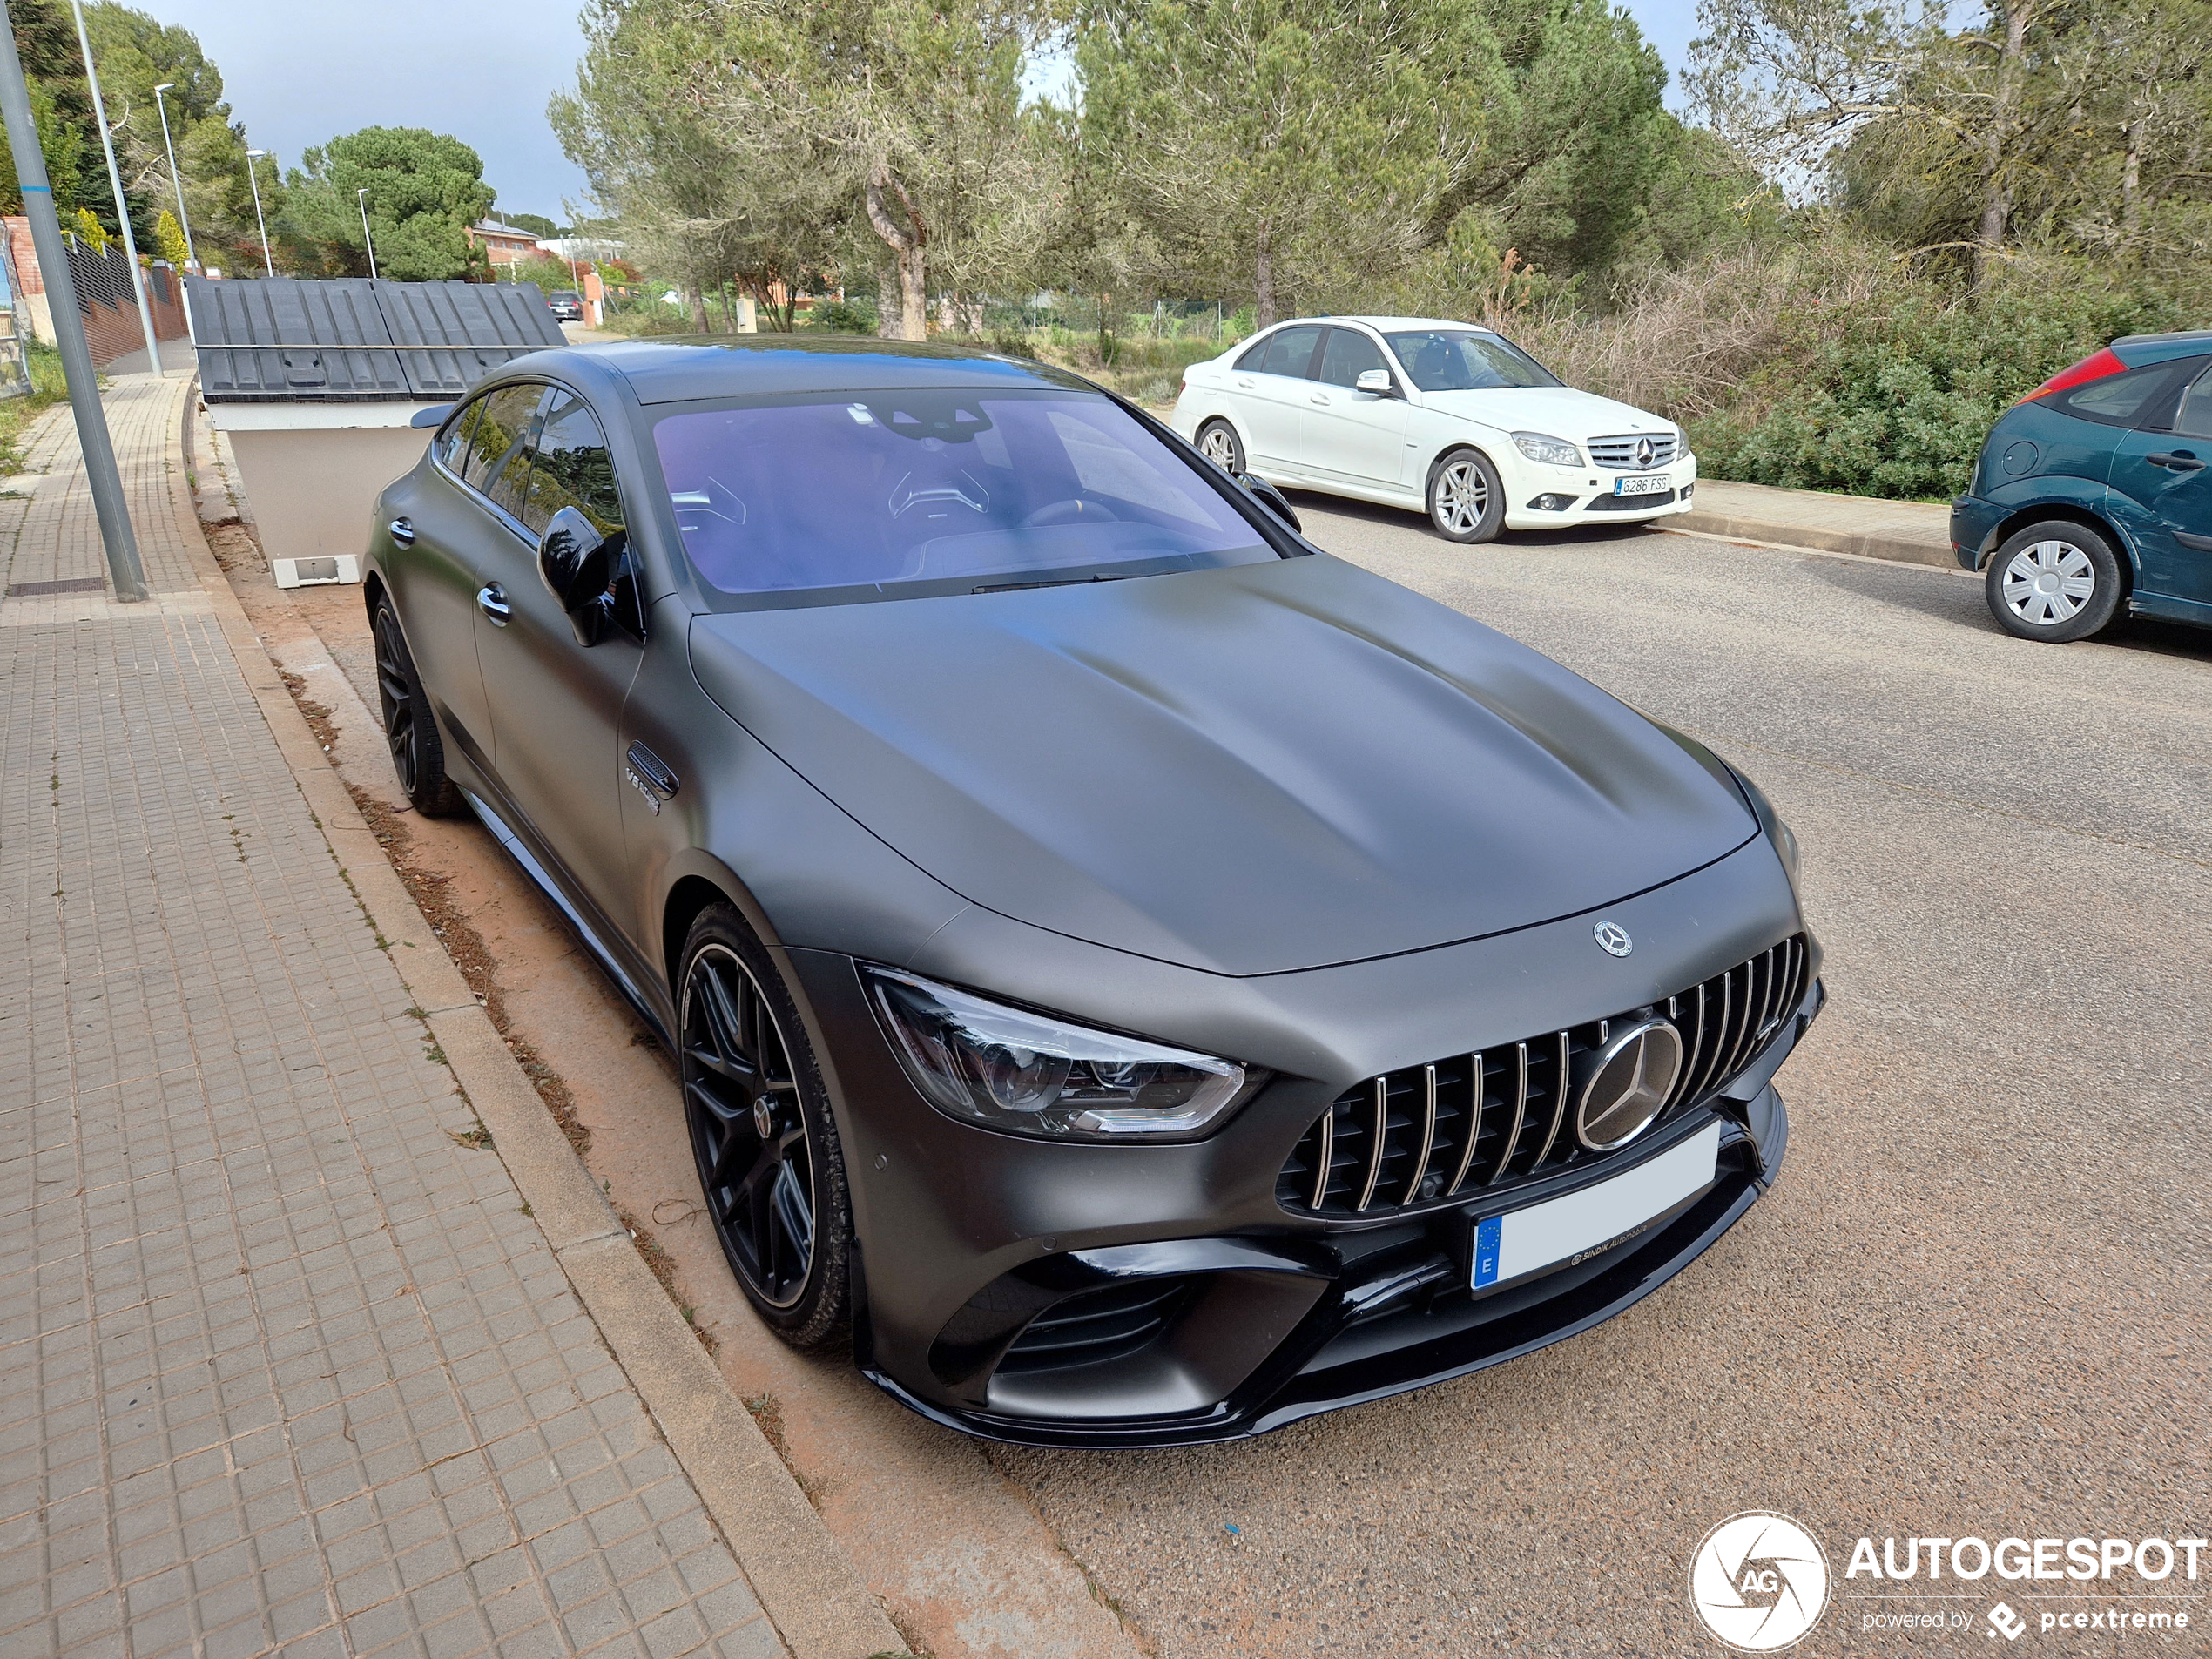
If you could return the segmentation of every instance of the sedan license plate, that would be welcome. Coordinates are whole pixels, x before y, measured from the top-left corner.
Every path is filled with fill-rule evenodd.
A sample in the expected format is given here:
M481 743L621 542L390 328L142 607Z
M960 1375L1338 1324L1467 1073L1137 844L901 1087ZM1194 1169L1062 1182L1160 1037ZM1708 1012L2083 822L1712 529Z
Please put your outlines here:
M1673 487L1669 475L1659 474L1617 477L1613 493L1617 496L1626 496L1668 493Z
M1656 1220L1710 1188L1716 1179L1721 1126L1716 1122L1680 1144L1616 1177L1546 1202L1480 1220L1476 1229L1470 1286L1478 1291L1518 1279L1552 1267L1576 1264L1642 1234Z

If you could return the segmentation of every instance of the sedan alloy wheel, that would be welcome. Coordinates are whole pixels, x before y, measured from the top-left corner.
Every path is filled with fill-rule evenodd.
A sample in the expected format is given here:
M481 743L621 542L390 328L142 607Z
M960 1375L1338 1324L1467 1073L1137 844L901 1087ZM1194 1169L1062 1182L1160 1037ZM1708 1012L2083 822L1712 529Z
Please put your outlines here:
M1465 545L1493 540L1502 526L1504 516L1503 488L1493 464L1474 449L1460 449L1446 455L1431 472L1427 493L1428 513L1434 529L1447 539Z
M752 974L728 947L710 943L694 957L685 987L681 1055L684 1092L709 1212L729 1258L749 1292L772 1309L789 1309L804 1293L815 1253L815 1166L790 1056L777 1021Z

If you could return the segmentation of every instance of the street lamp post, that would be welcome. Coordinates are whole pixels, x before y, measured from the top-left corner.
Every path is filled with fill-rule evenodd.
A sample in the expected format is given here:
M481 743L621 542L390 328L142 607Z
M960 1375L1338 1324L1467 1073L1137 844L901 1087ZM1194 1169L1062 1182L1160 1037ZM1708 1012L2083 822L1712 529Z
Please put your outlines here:
M262 206L258 189L258 174L253 162L267 154L266 151L250 147L246 153L248 161L249 180L256 209L258 228L264 253L265 275L273 277L273 272Z
M71 2L96 120L101 135L105 161L151 370L158 376L163 371L157 338L130 219L130 206L123 189L111 132L105 117L104 104L82 6L78 0Z
M188 267L198 263L172 141L165 111L165 102L161 96L165 91L174 89L175 82L157 84L154 89L177 199L180 226L186 246Z
M378 277L372 236L366 206L367 188L363 187L356 191L373 280Z

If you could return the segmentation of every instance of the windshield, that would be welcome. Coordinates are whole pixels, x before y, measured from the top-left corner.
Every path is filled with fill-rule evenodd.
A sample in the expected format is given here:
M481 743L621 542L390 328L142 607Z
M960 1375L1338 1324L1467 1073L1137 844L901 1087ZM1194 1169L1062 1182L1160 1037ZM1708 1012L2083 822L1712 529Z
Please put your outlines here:
M1278 556L1201 472L1104 396L1077 392L916 388L779 398L670 414L654 425L654 440L689 559L705 582L729 596L807 595L819 601L950 592L1265 562Z
M1411 381L1423 392L1559 386L1561 382L1525 354L1497 335L1473 331L1421 330L1390 334L1386 337Z

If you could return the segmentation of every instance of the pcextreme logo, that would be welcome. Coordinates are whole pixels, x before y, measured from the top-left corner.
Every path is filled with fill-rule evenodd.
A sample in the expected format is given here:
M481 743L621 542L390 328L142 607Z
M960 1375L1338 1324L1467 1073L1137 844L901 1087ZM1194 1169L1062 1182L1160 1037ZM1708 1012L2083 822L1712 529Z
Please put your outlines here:
M1788 1517L1764 1512L1747 1512L1727 1518L1708 1534L1692 1557L1689 1586L1691 1602L1705 1629L1723 1644L1743 1652L1768 1653L1793 1646L1814 1628L1828 1603L1829 1570L1822 1548L1801 1525Z

